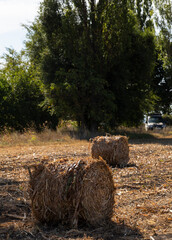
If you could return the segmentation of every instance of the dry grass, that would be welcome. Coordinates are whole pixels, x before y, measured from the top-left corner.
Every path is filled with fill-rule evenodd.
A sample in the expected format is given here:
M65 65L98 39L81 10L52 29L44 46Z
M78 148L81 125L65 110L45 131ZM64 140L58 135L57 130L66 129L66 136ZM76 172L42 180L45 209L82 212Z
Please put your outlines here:
M11 132L6 131L0 134L0 145L1 147L6 146L14 146L33 145L38 145L54 143L59 142L67 141L71 141L71 137L66 133L65 135L62 131L59 130L53 131L49 129L45 128L43 132L38 133L33 129L28 130L23 133L18 132L14 132L10 133Z
M36 224L31 214L31 203L27 191L29 176L27 168L43 160L48 161L67 157L72 158L78 157L84 158L90 156L90 146L87 141L83 141L66 139L62 136L63 141L41 142L37 145L28 142L24 144L19 143L14 145L11 143L1 144L0 149L0 239L35 239L40 240L44 239L55 240L79 239L86 240L109 240L113 239L124 240L148 239L161 240L172 239L172 193L171 189L172 177L172 164L172 137L158 133L158 136L154 135L152 139L129 139L130 149L130 160L128 166L124 168L112 168L113 177L116 189L115 200L115 210L111 221L108 225L97 228L81 224L78 229L72 229L59 224L58 226L52 227Z

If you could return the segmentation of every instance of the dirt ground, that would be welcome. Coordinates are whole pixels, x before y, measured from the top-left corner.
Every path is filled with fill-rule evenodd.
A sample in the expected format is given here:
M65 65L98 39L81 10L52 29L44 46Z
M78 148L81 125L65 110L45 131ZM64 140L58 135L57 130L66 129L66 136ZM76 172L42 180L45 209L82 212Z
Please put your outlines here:
M130 161L127 167L121 168L112 168L114 182L116 189L114 214L111 222L105 226L96 228L90 226L80 225L78 229L72 229L60 225L52 227L41 225L35 222L31 213L29 195L28 197L27 188L29 176L27 168L39 162L43 159L49 161L55 159L66 157L85 157L90 155L90 143L87 141L71 140L58 141L53 143L42 145L9 146L4 146L0 147L0 239L29 239L35 239L64 240L68 239L97 240L109 240L113 239L126 240L148 239L153 240L163 240L172 239L172 170L172 138L164 139L158 139L150 140L136 140L129 141L130 149Z

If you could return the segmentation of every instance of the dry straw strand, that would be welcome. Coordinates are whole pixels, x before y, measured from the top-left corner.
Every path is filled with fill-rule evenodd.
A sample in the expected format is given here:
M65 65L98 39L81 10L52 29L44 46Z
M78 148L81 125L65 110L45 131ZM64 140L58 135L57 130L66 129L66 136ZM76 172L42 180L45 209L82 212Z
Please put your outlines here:
M73 227L77 227L79 221L83 220L92 225L100 225L104 223L112 217L114 202L114 185L111 171L104 160L88 158L86 159L80 159L58 160L52 163L36 165L32 172L29 183L29 192L31 200L32 213L37 220L43 223L55 224L59 223L65 224L69 224Z
M121 135L117 136L99 136L94 138L92 142L91 153L91 154L93 158L97 158L101 157L110 165L114 166L116 165L123 166L127 165L127 164L129 160L129 152L128 139L126 136L122 136Z

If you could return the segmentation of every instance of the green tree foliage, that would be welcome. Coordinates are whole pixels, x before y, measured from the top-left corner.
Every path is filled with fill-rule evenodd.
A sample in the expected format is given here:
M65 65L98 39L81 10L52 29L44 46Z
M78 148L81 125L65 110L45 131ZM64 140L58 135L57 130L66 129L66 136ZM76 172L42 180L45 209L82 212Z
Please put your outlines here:
M130 1L125 0L115 1L99 0L100 1L91 0L87 1L81 0L62 1L54 0L44 0L41 5L38 16L31 26L26 26L28 31L26 44L27 52L32 61L40 74L40 78L45 87L45 97L44 105L57 114L59 118L67 119L68 118L76 120L80 126L90 129L96 129L102 123L112 127L118 124L137 125L141 121L144 111L149 108L150 101L146 100L152 98L151 83L151 75L154 65L154 53L155 47L151 24L147 24L148 18L142 15L148 16L150 11L150 1L145 1L144 11L139 10L139 4L135 12Z
M153 97L151 90L151 79L154 66L154 48L155 50L154 36L149 28L142 31L138 23L136 15L132 11L128 11L128 6L126 1L121 1L121 6L118 0L118 5L113 3L109 6L109 10L107 14L107 20L104 22L108 24L104 30L104 35L107 40L105 42L105 48L108 71L107 71L109 82L115 96L115 100L118 107L116 115L119 123L123 124L132 125L139 124L139 120L143 119L143 112L150 108L150 101Z
M59 1L44 1L40 9L39 24L41 26L39 30L42 34L42 42L46 45L41 52L38 50L37 56L40 56L38 65L41 74L41 78L45 84L47 100L52 111L58 113L60 118L69 118L77 120L78 124L83 127L90 128L97 128L100 121L107 121L111 117L111 113L114 107L113 98L113 94L107 89L107 81L103 77L101 73L100 56L95 52L99 50L94 46L95 42L95 36L91 35L91 31L93 33L93 27L89 26L88 18L95 18L88 11L86 3L79 1L73 1L73 4L67 1L65 6L62 6ZM40 37L40 33L38 36L37 29L33 34L29 34L30 40L26 44L29 53L34 51L35 47L32 40L36 36Z
M171 0L154 0L155 10L156 8L155 19L157 27L159 27L161 31L164 35L168 35L169 38L172 38L172 5Z
M148 27L153 27L152 17L153 13L153 1L151 0L130 0L129 2L128 0L129 7L136 15L138 20L140 29L142 29L142 30Z
M4 67L1 71L0 78L1 78L0 87L0 101L1 105L0 124L2 130L5 127L10 128L21 131L25 128L30 127L36 127L37 129L47 120L49 121L51 118L49 114L41 109L40 104L43 99L43 95L40 88L40 83L36 77L32 66L28 62L24 61L24 53L19 54L12 49L8 49L8 53L4 54L4 58L5 62Z
M164 114L171 114L172 112L172 41L166 36L162 34L160 34L158 38L159 44L159 54L158 58L159 60L162 64L162 78L159 84L160 88L159 86L160 90L159 95L161 99L160 105L162 110Z
M9 110L11 103L10 92L11 94L11 88L7 81L0 75L0 130L2 130L6 125L10 119Z
M164 114L168 114L172 113L172 2L169 0L154 0L155 8L156 6L155 20L159 33L157 37L157 62L155 70L155 79L154 79L156 86L154 85L156 89L157 93L160 98L157 105L156 106L157 110L159 108Z
M155 105L155 111L160 112L158 111L162 111L165 114L171 114L172 112L172 69L171 64L167 64L167 66L161 57L157 56L157 60L154 73L153 86L154 91L158 97L158 98Z

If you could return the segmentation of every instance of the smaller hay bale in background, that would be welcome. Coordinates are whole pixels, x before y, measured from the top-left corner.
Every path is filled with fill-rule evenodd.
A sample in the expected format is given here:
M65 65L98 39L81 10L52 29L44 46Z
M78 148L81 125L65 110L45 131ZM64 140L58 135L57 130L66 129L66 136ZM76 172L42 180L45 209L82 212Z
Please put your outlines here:
M40 164L35 166L34 170L30 173L29 192L31 200L32 213L37 220L43 223L54 224L60 223L65 224L69 224L73 227L77 227L79 221L83 220L92 225L100 225L104 223L112 217L114 204L114 184L111 171L104 160L88 158L79 160L74 159L68 160L64 159L55 161L55 162L47 164Z
M94 138L92 143L91 150L91 154L93 158L99 159L99 157L103 158L109 165L114 166L118 165L119 166L126 166L129 160L129 152L128 139L126 136L122 136L118 135L120 136L99 136Z

